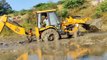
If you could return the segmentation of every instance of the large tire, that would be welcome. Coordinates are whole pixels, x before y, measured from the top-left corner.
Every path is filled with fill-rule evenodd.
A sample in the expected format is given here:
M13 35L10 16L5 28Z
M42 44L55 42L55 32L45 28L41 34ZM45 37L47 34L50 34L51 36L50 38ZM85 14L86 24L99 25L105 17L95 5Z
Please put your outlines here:
M48 29L44 31L43 31L41 35L41 39L44 41L52 41L59 40L59 36L58 32L54 29Z

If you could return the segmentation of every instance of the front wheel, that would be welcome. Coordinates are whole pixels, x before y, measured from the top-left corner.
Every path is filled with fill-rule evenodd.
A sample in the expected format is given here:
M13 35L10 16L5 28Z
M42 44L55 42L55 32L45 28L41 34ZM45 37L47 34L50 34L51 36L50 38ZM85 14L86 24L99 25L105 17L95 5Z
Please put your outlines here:
M43 31L41 35L41 39L44 41L52 41L59 40L59 36L58 32L54 29L48 29L44 31Z

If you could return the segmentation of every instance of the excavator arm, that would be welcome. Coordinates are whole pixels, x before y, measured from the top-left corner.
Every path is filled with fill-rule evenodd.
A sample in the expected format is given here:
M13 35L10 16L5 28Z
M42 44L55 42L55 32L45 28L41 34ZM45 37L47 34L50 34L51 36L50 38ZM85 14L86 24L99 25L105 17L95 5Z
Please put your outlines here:
M3 16L1 16L0 21L0 31L1 33L5 24L3 23L7 21L7 16L5 15Z
M0 33L1 33L4 27L5 26L6 26L10 29L16 33L21 35L25 35L25 29L23 27L17 26L8 22L7 23L8 17L9 16L3 15L5 16L1 16L0 21Z
M21 35L25 35L25 29L21 27L14 25L10 23L6 22L5 25L9 28L16 33Z

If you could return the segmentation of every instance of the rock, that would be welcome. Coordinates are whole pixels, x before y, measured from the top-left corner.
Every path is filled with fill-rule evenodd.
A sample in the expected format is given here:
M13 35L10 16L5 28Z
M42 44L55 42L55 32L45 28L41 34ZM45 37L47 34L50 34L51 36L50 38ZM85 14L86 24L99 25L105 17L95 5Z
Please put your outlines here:
M0 43L0 46L4 44L2 43Z

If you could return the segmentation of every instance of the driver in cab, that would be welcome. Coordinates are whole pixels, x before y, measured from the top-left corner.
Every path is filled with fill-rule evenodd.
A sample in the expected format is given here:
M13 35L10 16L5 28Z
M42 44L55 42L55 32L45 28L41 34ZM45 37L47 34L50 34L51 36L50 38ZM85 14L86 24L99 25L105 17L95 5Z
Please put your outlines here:
M41 24L43 28L44 27L49 26L48 16L47 18L47 16L43 16L42 19L43 19Z

